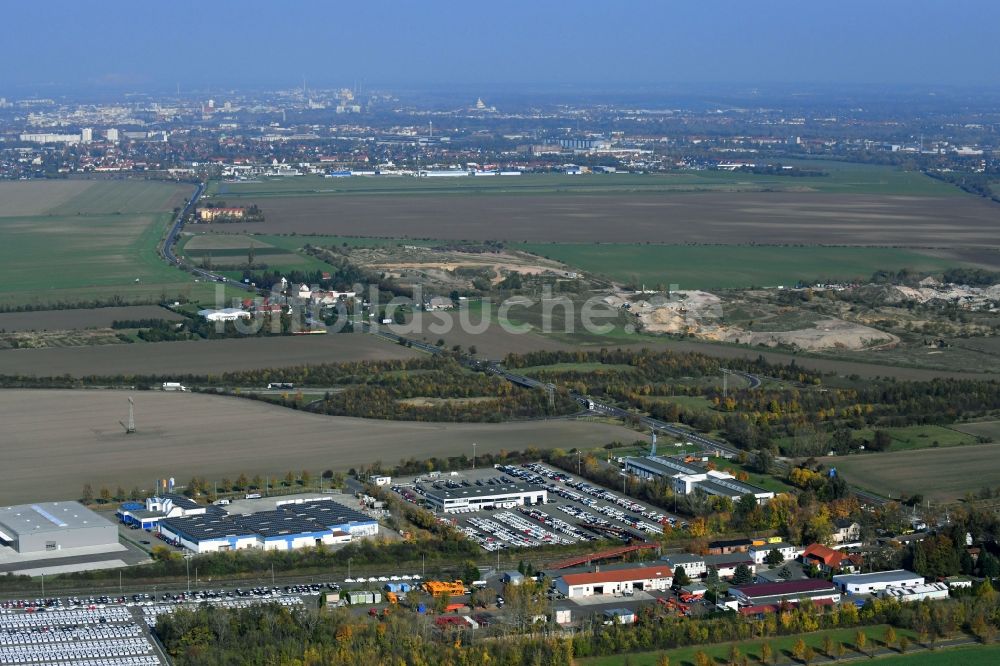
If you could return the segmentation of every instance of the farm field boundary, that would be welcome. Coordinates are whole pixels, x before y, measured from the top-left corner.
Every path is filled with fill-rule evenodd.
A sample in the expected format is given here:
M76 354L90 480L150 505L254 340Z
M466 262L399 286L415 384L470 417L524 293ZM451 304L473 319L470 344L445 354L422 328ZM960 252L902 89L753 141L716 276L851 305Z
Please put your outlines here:
M211 395L152 391L82 390L0 390L0 413L6 414L0 452L4 465L0 477L0 504L77 498L84 484L152 488L156 479L172 476L184 481L194 475L216 478L241 474L282 474L289 470L312 469L317 475L325 469L345 470L380 461L391 465L402 459L472 455L471 442L476 442L479 453L539 447L597 447L615 440L632 441L636 433L621 426L559 420L485 424L403 422L334 417L295 411L257 401ZM137 432L127 436L118 422L127 413L129 396L134 397Z

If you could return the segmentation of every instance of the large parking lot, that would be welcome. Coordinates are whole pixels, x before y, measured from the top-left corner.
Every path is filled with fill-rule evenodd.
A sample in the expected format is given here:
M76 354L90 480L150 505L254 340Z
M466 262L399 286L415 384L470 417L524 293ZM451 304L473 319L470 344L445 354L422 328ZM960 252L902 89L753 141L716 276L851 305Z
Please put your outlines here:
M166 663L145 627L140 624L131 608L123 606L96 608L21 610L0 610L0 664L75 664L90 666L155 666Z
M663 532L662 522L667 522L679 529L687 528L687 522L618 492L596 485L584 479L541 463L526 463L520 466L508 465L436 476L423 476L397 480L392 489L408 501L420 504L429 489L499 486L519 482L547 489L548 501L545 505L505 507L483 510L463 509L453 513L441 514L441 519L450 521L486 551L493 552L508 548L527 548L555 544L568 544L594 541L600 538L615 538L623 541L650 540Z

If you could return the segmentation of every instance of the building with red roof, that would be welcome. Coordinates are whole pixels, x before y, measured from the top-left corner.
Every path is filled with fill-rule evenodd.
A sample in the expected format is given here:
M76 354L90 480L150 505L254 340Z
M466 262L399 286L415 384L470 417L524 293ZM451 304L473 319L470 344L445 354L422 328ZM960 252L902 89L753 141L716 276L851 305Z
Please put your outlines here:
M729 593L741 606L759 606L798 601L805 599L819 600L828 599L835 603L840 601L841 596L839 590L829 581L822 579L804 579L771 583L762 583L730 588Z
M855 571L856 563L849 554L843 552L815 542L806 548L801 556L801 561L806 565L815 564L822 572L829 572L837 570L848 572Z
M632 566L581 573L565 574L555 579L555 588L568 598L612 594L631 594L636 591L661 590L669 589L673 581L673 571L663 563L654 563L649 566Z

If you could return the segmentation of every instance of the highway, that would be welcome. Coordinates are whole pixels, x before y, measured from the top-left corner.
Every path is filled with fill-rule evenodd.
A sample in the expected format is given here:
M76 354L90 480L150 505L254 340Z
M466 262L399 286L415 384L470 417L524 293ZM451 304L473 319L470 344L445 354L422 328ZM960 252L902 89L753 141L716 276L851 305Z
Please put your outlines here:
M224 276L187 264L175 255L174 248L184 224L185 217L195 208L198 199L203 195L206 188L205 183L199 183L196 191L179 213L169 231L160 249L160 254L168 263L188 271L205 280L225 283L253 293L258 293L255 288L240 282L230 280Z

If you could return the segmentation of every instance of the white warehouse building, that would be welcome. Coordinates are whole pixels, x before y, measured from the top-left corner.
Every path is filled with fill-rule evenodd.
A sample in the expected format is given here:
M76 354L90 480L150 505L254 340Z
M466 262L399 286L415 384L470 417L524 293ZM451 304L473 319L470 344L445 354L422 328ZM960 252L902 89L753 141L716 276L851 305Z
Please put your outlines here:
M434 509L446 513L451 513L466 510L475 510L499 508L513 508L517 506L546 504L548 497L546 488L537 485L516 483L497 486L493 485L435 489L426 489L425 498Z
M331 500L319 500L310 502L282 504L273 510L246 514L228 514L215 507L205 514L163 519L159 521L158 530L171 542L198 553L238 550L251 548L267 550L293 550L308 547L346 543L357 537L374 536L378 534L378 523L374 519Z
M625 568L562 575L555 579L554 585L557 590L568 598L574 598L603 595L631 594L636 591L663 590L669 589L673 581L673 571L664 564L655 564L651 566L632 566Z
M746 495L753 495L759 505L775 497L773 492L738 480L732 474L685 462L675 458L659 456L625 458L625 472L649 480L664 478L670 479L674 492L685 495L698 491L711 495L727 497L735 501Z
M911 587L888 587L878 593L878 596L885 598L893 598L901 602L913 602L925 600L934 600L945 599L949 597L949 588L947 584L940 582L933 582L935 583L923 584Z
M913 588L923 585L925 581L924 576L905 570L900 569L888 571L858 574L850 574L836 575L832 577L832 582L845 593L850 595L861 594L874 594L885 590L890 587L899 588Z

